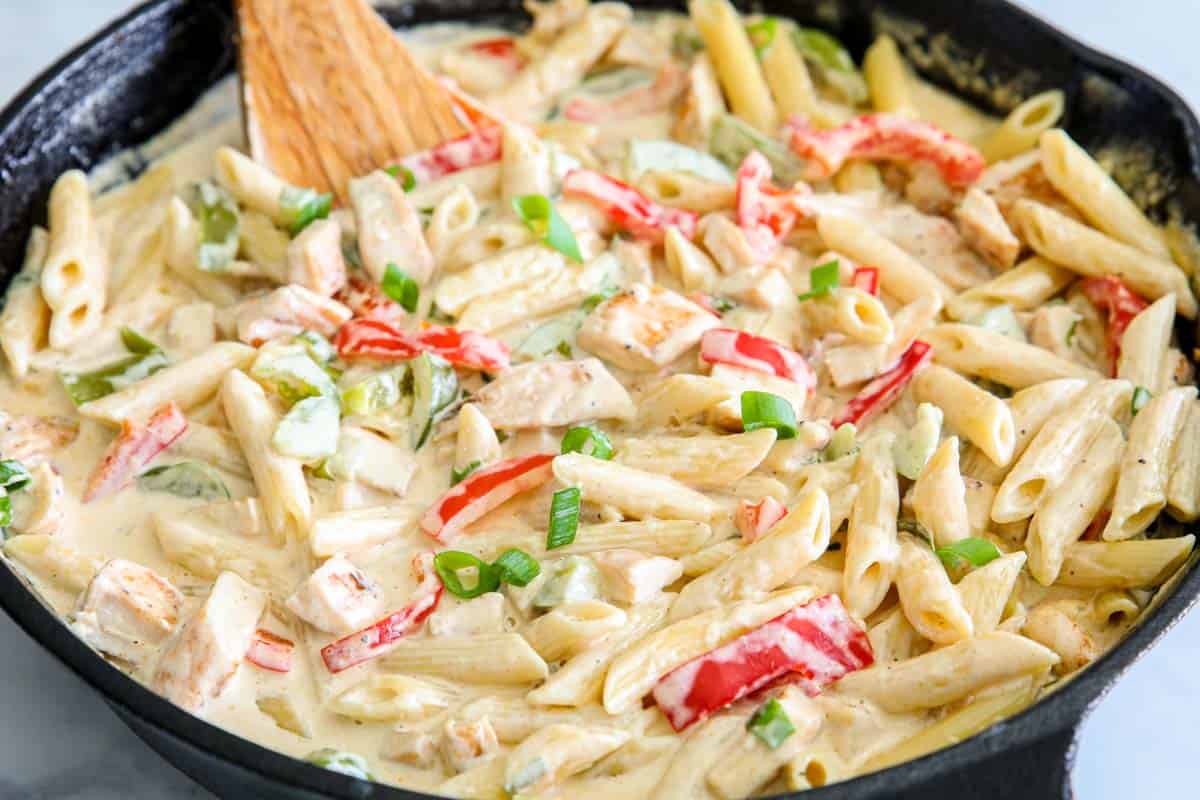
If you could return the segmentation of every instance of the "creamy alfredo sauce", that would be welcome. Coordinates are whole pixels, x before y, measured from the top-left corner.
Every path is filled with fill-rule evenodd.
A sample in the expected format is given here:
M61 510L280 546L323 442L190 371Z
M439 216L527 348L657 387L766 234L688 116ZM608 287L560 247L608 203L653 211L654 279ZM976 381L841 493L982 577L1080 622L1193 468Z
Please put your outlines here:
M218 397L185 409L190 430L147 467L208 459L234 502L220 506L135 484L84 505L79 500L114 437L113 427L78 414L57 373L84 373L129 355L117 332L127 325L163 348L173 364L196 354L212 341L212 317L198 309L199 327L179 307L206 300L164 264L153 238L166 215L164 198L210 176L218 147L241 144L233 81L216 86L187 116L159 138L92 171L96 225L114 272L103 330L64 351L40 349L21 380L8 371L0 381L0 405L11 427L0 449L44 437L42 431L12 433L13 420L57 415L79 426L76 438L28 460L50 462L63 480L48 545L20 546L31 500L14 491L18 522L5 552L56 610L70 620L90 572L109 559L124 558L151 569L181 591L180 625L198 612L220 570L255 576L272 597L259 627L295 643L292 667L285 675L243 662L203 706L203 717L233 732L299 758L325 747L363 756L374 778L408 787L482 798L531 790L536 797L710 797L721 779L679 774L688 757L705 766L742 752L740 763L770 762L759 778L733 784L755 794L814 785L863 772L920 731L971 702L1011 696L998 712L1015 711L1057 680L1066 670L1007 675L938 707L889 712L875 702L828 687L814 700L794 698L795 748L786 763L745 731L747 719L767 698L742 700L678 738L655 707L609 714L594 700L579 708L527 705L523 699L539 681L484 686L415 669L410 684L345 694L388 671L375 659L331 675L318 652L337 636L300 621L284 602L318 565L301 537L277 546ZM862 448L889 436L929 457L929 443L914 438L917 402L907 391L836 452L830 450L831 419L863 387L860 379L838 389L821 366L819 383L802 407L797 438L779 443L741 480L697 481L715 508L708 540L677 552L691 577L705 572L694 552L726 541L726 556L736 553L738 503L775 497L792 508L804 480L842 492ZM401 463L414 465L411 481L397 493L382 489L379 474L336 480L308 477L314 517L388 504L410 522L380 544L352 549L347 556L378 588L383 610L402 609L419 589L410 562L432 544L415 522L447 492L462 417L453 412L437 423L423 448L412 450L406 399L387 412L351 421L393 438ZM892 165L878 191L834 195L829 181L815 182L814 208L853 212L960 292L997 274L967 243L935 195L930 201L913 173ZM805 291L825 249L811 224L800 224L769 258L779 282L763 284L714 270L709 295L733 300L718 324L793 346L817 366L831 348L868 345L813 319L792 294ZM492 60L478 42L511 42L502 30L432 25L407 37L431 66L483 96L502 89L510 58L539 60L584 10L562 0L539 9L536 33ZM680 114L677 92L657 106L588 125L561 118L567 92L542 131L562 164L591 167L623 177L630 140L670 140ZM1148 594L1041 586L1022 574L1004 605L1005 630L1021 631L1021 619L1037 607L1058 603L1094 655L1117 641ZM666 65L687 69L677 54L698 38L685 17L658 15L621 23L632 43L586 69L602 103L644 86ZM613 270L584 296L652 280L683 296L691 293L657 247L618 237L594 206L576 199L557 201L589 260L611 252ZM548 576L569 562L542 547L555 480L494 509L448 546L492 559L509 543L532 551ZM538 582L528 589L503 588L505 599L460 600L446 593L433 617L409 635L414 639L521 631L557 603L530 604ZM505 763L524 738L555 724L621 732L618 747L588 744L543 779ZM516 352L515 361L532 361L530 337L564 331L562 349L574 360L591 355L573 337L583 314L575 300L526 318L521 313L492 333ZM936 648L907 625L892 593L862 620L880 660L909 658ZM670 373L706 373L691 341L672 363L631 372L618 357L603 361L640 408ZM912 78L919 104L952 133L979 142L997 123ZM629 437L730 435L738 422L711 426L702 413L669 426L604 420L619 457ZM221 540L232 554L192 553L207 569L190 571L166 554L155 527L175 522ZM566 424L507 426L502 457L558 452L565 430L591 420L578 412ZM1082 368L1103 369L1103 320L1070 296L1080 328L1066 355ZM840 590L848 538L835 530L829 550L785 584L812 583L819 593ZM498 413L549 420L574 398L545 387ZM169 165L169 190L127 205L139 184L123 185L133 164ZM581 522L592 525L641 516L614 503L590 504L585 490ZM1003 552L1021 552L1022 528L983 523L970 532L994 540ZM514 216L494 189L478 194L479 226ZM416 187L412 199L423 211L443 200L458 178L454 176ZM157 665L153 647L133 660L113 662L149 683ZM732 168L727 181L708 185L714 209L729 210L733 201ZM341 388L382 371L360 361L342 365ZM478 370L459 369L460 387L472 396L489 391ZM625 619L637 609L594 587L584 600L604 601ZM642 319L618 320L619 334L638 339ZM648 168L688 173L695 165L667 159ZM421 288L421 315L429 319L436 283ZM274 284L253 277L229 282L248 292ZM1037 313L1011 315L1025 339ZM229 309L216 308L217 329L227 338ZM987 493L968 473L970 503ZM1100 595L1110 596L1111 618L1096 611ZM564 361L555 341L540 360ZM548 656L551 673L568 659ZM679 592L689 576L661 588ZM761 263L741 274L761 277ZM898 516L914 518L906 500ZM420 691L437 698L423 707ZM902 304L885 297L889 313ZM755 388L753 373L740 388ZM973 506L972 521L987 516Z

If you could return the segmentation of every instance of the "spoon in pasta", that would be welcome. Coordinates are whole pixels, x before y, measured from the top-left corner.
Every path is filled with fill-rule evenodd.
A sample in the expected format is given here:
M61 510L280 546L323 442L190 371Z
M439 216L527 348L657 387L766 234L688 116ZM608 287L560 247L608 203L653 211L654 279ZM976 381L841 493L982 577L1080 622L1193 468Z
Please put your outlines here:
M393 163L402 156L431 147L469 132L468 122L446 88L427 72L384 20L365 0L237 0L243 109L251 156L292 184L332 192L344 203L350 178Z

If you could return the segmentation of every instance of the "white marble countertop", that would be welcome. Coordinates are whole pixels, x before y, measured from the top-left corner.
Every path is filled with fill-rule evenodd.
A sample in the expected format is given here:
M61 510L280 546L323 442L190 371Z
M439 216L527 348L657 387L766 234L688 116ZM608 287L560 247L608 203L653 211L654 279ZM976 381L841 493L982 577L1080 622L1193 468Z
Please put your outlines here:
M92 691L32 642L5 616L0 614L0 800L158 800L162 798L210 798L208 794L165 763L127 730ZM1196 765L1200 751L1194 731L1200 702L1200 682L1195 677L1200 658L1200 613L1193 613L1141 660L1095 711L1083 729L1074 785L1081 800L1127 800L1131 798L1180 798L1196 795ZM1195 52L1195 31L1200 22L1200 4L1194 0L1025 0L1026 5L1089 43L1141 65L1174 87L1196 107L1200 108L1200 61ZM125 0L0 0L0 105L28 80L71 46L131 5Z

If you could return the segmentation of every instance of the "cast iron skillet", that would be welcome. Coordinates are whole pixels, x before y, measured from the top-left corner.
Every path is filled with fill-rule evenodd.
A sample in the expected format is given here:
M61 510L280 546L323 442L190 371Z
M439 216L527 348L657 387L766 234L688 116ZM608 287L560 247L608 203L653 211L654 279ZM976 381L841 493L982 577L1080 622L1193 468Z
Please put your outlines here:
M1018 98L1046 88L1063 87L1068 95L1066 126L1091 152L1132 154L1138 170L1118 169L1118 177L1142 205L1159 217L1172 209L1191 221L1200 221L1200 124L1179 96L1139 70L1089 49L1004 0L778 0L763 9L835 31L859 56L877 30L889 30L925 75L987 107L1007 111ZM16 273L30 225L44 218L45 201L53 180L67 168L88 168L107 154L145 140L190 107L201 92L234 67L233 24L227 0L150 0L74 50L36 80L0 114L0 274L6 279ZM1050 698L958 745L901 766L791 797L812 800L931 798L1047 800L1071 797L1069 774L1079 722L1120 675L1188 610L1200 594L1200 571L1192 567L1171 595L1114 649ZM418 800L426 795L356 780L284 756L219 729L181 710L113 668L68 631L11 570L0 567L0 604L23 629L96 689L138 735L181 770L223 798L378 798L382 800ZM394 25L449 19L519 19L516 0L416 0L386 10Z

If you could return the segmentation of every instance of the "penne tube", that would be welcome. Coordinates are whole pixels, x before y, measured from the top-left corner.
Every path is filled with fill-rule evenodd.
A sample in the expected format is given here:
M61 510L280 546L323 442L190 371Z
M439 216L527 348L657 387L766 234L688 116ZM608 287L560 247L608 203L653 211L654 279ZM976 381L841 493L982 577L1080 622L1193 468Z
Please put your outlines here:
M867 443L858 457L853 479L860 488L851 513L845 547L846 554L843 577L844 587L843 598L850 613L865 618L879 606L893 583L898 552L898 545L896 524L900 501L897 475L891 454L892 436L881 435Z
M910 623L900 606L896 605L868 630L868 637L875 655L875 662L881 664L910 659L917 655L926 646L924 638Z
M963 640L905 661L880 665L848 674L838 682L839 692L852 696L860 696L873 701L887 712L900 713L940 707L967 697L982 689L1020 677L1045 673L1061 661L1053 651L1022 636L998 631Z
M1168 469L1167 510L1176 520L1187 522L1200 518L1200 404L1192 403L1187 413L1176 444L1172 450L1171 459Z
M705 776L713 766L729 749L732 743L741 739L750 716L748 711L737 710L709 718L687 736L672 756L666 769L658 783L648 795L660 800L690 800L702 792L701 796L710 795L704 785Z
M605 678L603 693L603 706L611 714L619 714L635 707L663 676L677 667L717 647L814 598L817 592L810 587L799 587L775 592L758 601L749 601L719 607L673 623L648 635L625 650L613 661Z
M625 626L627 621L626 612L608 603L596 600L563 603L531 621L521 630L521 634L535 651L549 663L574 657L602 638Z
M878 36L866 52L863 59L863 76L867 84L872 106L875 111L899 114L915 118L917 114L909 81L908 68L894 39L886 34Z
M443 278L438 284L435 299L439 309L453 315L459 315L474 301L531 284L536 279L549 274L562 271L567 264L563 255L540 244L533 244L503 251L489 258L479 261L467 268Z
M531 130L515 124L504 125L501 150L501 163L500 200L509 205L515 198L526 195L539 195L548 196L552 195L551 154L549 148Z
M1103 420L1111 418L1128 407L1133 389L1126 381L1109 380L1097 382L1087 387L1066 407L1048 418L998 488L990 517L999 523L1014 522L1030 517L1047 493L1055 490L1067 476L1071 467L1080 457L1103 426Z
M136 421L146 418L157 408L168 402L174 402L183 410L191 409L212 397L230 371L247 367L255 356L254 348L235 342L219 342L190 358L166 368L123 389L80 406L79 411L83 416L120 426L125 420Z
M955 587L961 599L962 604L972 621L974 635L979 636L996 630L1012 595L1027 559L1026 553L1017 551L998 558L964 576Z
M28 239L22 269L10 282L5 300L0 310L0 347L7 358L12 375L20 381L29 373L31 357L47 344L51 312L43 297L40 285L40 274L46 259L48 244L47 230L35 225Z
M954 291L935 274L898 246L873 230L859 218L838 214L821 214L817 224L819 236L826 247L845 254L858 263L870 264L879 269L881 289L903 303L910 303L922 297L931 296L939 300L939 307L953 299Z
M52 313L48 336L50 346L55 349L65 349L96 330L100 324L108 289L109 269L103 249L100 245L86 176L80 170L72 170L63 174L53 185L48 203L48 239L44 265L40 276L42 296Z
M1012 459L1016 440L1015 426L1011 410L1005 402L949 369L934 363L920 371L913 380L913 390L917 401L934 403L944 412L946 425L960 433L999 467L1007 466Z
M666 475L688 484L702 488L729 487L749 474L760 465L776 441L775 430L762 429L750 432L717 437L702 436L692 437L658 436L647 438L632 438L623 440L618 448L617 461L622 464L649 472Z
M973 636L973 621L943 566L928 545L907 536L900 544L895 581L903 613L918 633L937 644L947 645Z
M830 114L818 96L807 66L794 41L792 26L782 25L770 44L764 48L760 58L762 71L781 118L786 120L796 115L827 128L839 124L840 120Z
M715 569L735 554L745 547L745 542L740 538L731 538L708 546L689 554L683 556L679 559L683 567L683 574L691 579L705 574Z
M1024 260L1011 269L986 282L970 288L957 295L947 303L947 313L956 320L966 321L980 316L991 308L1000 305L1007 305L1015 311L1027 311L1036 309L1058 294L1077 278L1075 273L1068 269L1058 266L1039 256L1033 256Z
M724 383L708 376L681 374L668 377L653 386L638 401L638 421L647 426L664 426L684 423L731 398L730 388Z
M936 317L941 307L941 300L935 296L924 296L898 309L892 316L893 334L891 342L885 345L849 344L830 349L826 355L826 364L835 385L842 388L873 378L893 365L912 343Z
M481 214L479 205L474 194L469 187L460 184L451 192L437 203L425 232L426 239L437 263L444 263L448 256L470 231L478 225Z
M406 638L380 660L385 668L400 672L430 675L470 684L519 685L529 684L545 679L549 673L546 663L519 634L501 633L419 639Z
M214 580L225 571L235 573L251 584L268 588L279 601L290 593L293 583L282 552L267 547L263 544L222 530L210 519L205 519L195 513L181 515L157 514L154 518L154 531L157 542L166 558L202 579Z
M1059 122L1065 109L1065 94L1060 90L1050 90L1033 96L1022 102L1008 114L998 128L991 132L979 145L979 149L989 164L1019 156L1038 146L1040 137Z
M355 509L319 515L314 519L309 536L312 555L321 559L340 553L353 553L393 540L412 530L425 510L425 506L410 503L388 505Z
M840 287L837 291L820 298L814 298L804 304L803 308L812 333L816 336L832 332L840 333L853 340L867 344L889 344L894 337L893 323L884 305L877 297L854 287Z
M240 370L234 369L226 373L221 390L221 402L227 418L238 440L251 471L270 525L278 541L286 541L289 536L303 537L308 534L312 516L312 503L300 460L279 455L273 448L272 439L280 417L261 387Z
M1176 314L1174 293L1162 297L1136 315L1129 324L1120 339L1120 352L1116 367L1116 376L1144 389L1156 396L1170 388L1167 375L1161 366L1166 361Z
M1133 540L1110 542L1082 541L1069 545L1066 549L1062 568L1058 576L1057 585L1086 589L1148 589L1160 586L1173 575L1191 554L1195 539L1193 534L1177 538Z
M933 542L938 548L971 536L965 485L959 467L959 445L957 437L950 437L942 442L922 468L912 488L910 501L918 522L933 538Z
M706 44L706 54L711 60L733 113L767 135L775 135L779 120L778 112L740 16L735 8L726 0L693 0L689 4L690 18Z
M1042 170L1049 182L1078 209L1091 224L1113 238L1169 262L1171 257L1162 231L1147 218L1132 200L1099 164L1062 129L1053 129L1041 134L1039 144Z
M1197 304L1185 274L1171 261L1154 256L1090 228L1047 206L1023 198L1013 205L1012 214L1018 233L1037 254L1087 277L1101 277L1115 275L1125 281L1131 289L1152 301L1172 292L1176 294L1178 313L1192 320L1197 314Z
M683 235L676 226L671 226L667 231L664 242L664 256L667 268L678 280L685 291L711 292L717 285L720 276L716 266L708 255Z
M1126 442L1117 422L1104 418L1095 437L1060 485L1039 504L1028 528L1025 545L1029 558L1028 565L1031 575L1044 586L1053 585L1061 568L1066 548L1078 540L1103 508L1117 482Z
M1020 342L1005 335L985 328L957 323L943 323L923 333L922 339L933 346L935 361L965 375L981 377L1014 389L1021 389L1050 380L1075 377L1094 380L1100 377L1095 371L1036 346Z
M413 676L398 674L376 674L334 698L328 705L329 710L338 715L361 721L392 721L401 720L412 722L423 720L444 710L458 699L454 687Z
M824 718L823 710L796 686L787 686L775 699L787 716L793 731L778 747L764 749L762 741L752 733L748 732L735 739L707 773L707 786L720 800L736 800L756 796L772 781L783 766L806 750L821 729Z
M729 559L685 585L671 608L669 620L677 621L725 604L761 596L791 581L801 568L814 561L827 549L830 539L828 496L821 489L809 489L804 492L785 517L772 526L754 542L732 554Z
M585 770L629 741L631 732L612 727L596 725L554 724L540 729L522 742L508 754L504 786L509 794L541 793L561 781Z
M1101 536L1106 542L1128 539L1146 530L1166 505L1167 472L1173 447L1177 441L1186 415L1197 395L1196 386L1174 388L1152 399L1134 418L1129 427L1129 440L1119 467L1120 472L1112 502L1112 513Z
M712 499L689 488L672 478L579 454L571 453L555 457L553 464L554 475L562 484L580 488L584 500L597 504L614 506L627 515L636 518L653 517L705 522L717 515L718 507Z
M520 286L478 297L467 305L458 321L459 327L487 332L496 331L523 320L544 316L581 303L590 295L602 289L613 272L615 260L610 254L605 253L585 264L579 265L573 264L542 275Z
M283 223L281 202L284 192L290 188L288 184L260 163L230 147L220 147L215 154L215 169L218 182L232 193L240 205L262 213L278 223Z

